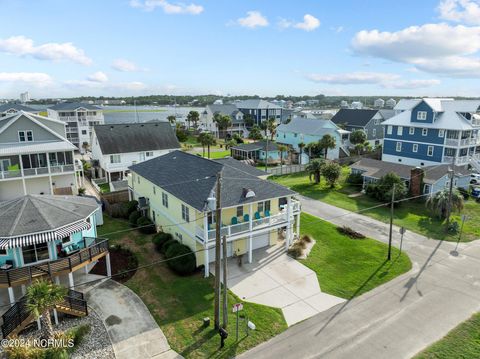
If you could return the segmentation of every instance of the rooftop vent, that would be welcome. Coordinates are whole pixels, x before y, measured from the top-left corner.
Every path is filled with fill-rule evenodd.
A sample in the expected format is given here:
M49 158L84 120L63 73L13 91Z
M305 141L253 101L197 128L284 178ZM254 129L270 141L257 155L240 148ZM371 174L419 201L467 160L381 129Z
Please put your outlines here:
M246 198L252 198L256 196L255 192L252 190L247 188L243 188L243 197Z

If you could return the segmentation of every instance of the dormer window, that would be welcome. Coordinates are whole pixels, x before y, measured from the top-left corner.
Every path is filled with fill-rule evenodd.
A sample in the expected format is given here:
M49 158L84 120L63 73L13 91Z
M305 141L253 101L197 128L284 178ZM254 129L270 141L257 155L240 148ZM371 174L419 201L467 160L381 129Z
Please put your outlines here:
M418 111L417 114L417 120L421 120L423 121L427 119L427 112L425 111Z
M253 190L246 188L243 189L243 194L244 198L251 198L255 197L256 194L255 193Z

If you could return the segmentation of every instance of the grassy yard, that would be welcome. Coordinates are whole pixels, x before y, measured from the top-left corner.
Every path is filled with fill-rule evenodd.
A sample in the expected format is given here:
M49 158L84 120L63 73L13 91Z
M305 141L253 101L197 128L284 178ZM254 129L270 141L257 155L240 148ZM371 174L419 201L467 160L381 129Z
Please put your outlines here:
M468 320L461 324L451 331L443 338L415 356L414 359L448 359L452 358L475 359L480 358L480 313L477 313Z
M233 304L241 301L229 292L229 324L228 328L229 336L223 350L219 349L220 340L218 335L213 329L213 314L214 297L213 278L204 279L202 272L186 277L180 277L172 273L166 265L160 264L139 271L125 284L138 294L147 306L169 341L170 346L183 356L189 358L230 358L267 340L285 330L287 326L280 310L260 305L249 303L244 303L244 313L258 327L247 336L245 332L243 319L238 343L235 343L235 318L231 310ZM160 260L160 256L154 249L151 243L151 236L144 235L136 231L129 231L106 235L105 234L129 229L128 224L122 220L117 220L104 216L105 223L99 230L99 236L111 238L112 243L121 244L128 247L136 253L140 265ZM209 328L202 328L202 319L207 316L211 318L212 323Z
M347 210L354 211L362 210L379 204L379 202L365 195L359 193L361 186L352 186L344 182L349 172L349 168L344 168L339 183L335 189L331 189L322 179L321 183L317 185L310 181L308 175L304 173L280 176L275 176L269 177L274 181L290 188L305 196L320 200L324 202ZM395 209L394 220L394 224L435 239L454 241L458 241L458 235L453 235L445 233L444 226L441 220L431 217L430 212L426 209L424 200L413 200L404 203ZM474 240L480 238L480 205L473 200L465 201L464 213L470 218L465 223L462 238L462 242ZM380 207L374 209L363 211L363 214L387 223L389 220L389 209L385 207ZM458 213L454 213L451 219L461 222L461 215Z
M103 193L109 193L110 191L110 187L109 183L103 183L99 184L100 191Z
M226 150L214 151L211 150L210 155L210 159L216 159L223 158L229 156L230 156L230 150ZM208 153L206 151L205 156L206 159L208 157Z
M336 226L311 215L303 213L301 217L301 233L309 235L317 241L307 259L299 261L316 272L323 292L349 299L362 294L408 271L411 267L410 258L404 253L400 254L398 249L392 247L392 261L386 261L388 246L380 242L370 239L353 239L341 234L336 230Z

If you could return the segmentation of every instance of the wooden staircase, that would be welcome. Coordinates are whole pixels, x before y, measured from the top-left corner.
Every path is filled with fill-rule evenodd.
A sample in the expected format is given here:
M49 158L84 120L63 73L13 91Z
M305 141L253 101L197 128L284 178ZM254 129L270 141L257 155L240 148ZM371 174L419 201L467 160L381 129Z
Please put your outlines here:
M7 338L9 336L16 335L26 328L26 327L36 320L27 308L26 297L24 296L11 307L2 317L3 324L1 325L1 329L3 338ZM87 303L84 297L83 293L72 290L69 290L62 303L55 306L55 309L60 312L70 315L81 317L88 315Z

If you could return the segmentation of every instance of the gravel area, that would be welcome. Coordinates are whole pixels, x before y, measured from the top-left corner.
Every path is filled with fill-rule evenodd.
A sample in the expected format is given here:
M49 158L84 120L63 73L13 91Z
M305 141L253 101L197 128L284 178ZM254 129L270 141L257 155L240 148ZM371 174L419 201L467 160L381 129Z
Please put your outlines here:
M61 318L58 325L54 325L54 330L57 331L59 330L64 331L77 326L88 324L90 327L90 331L84 338L71 356L74 359L114 359L115 357L114 351L103 322L93 310L89 307L89 315L82 318ZM39 336L35 326L35 329L30 329L23 332L20 337L26 338Z

